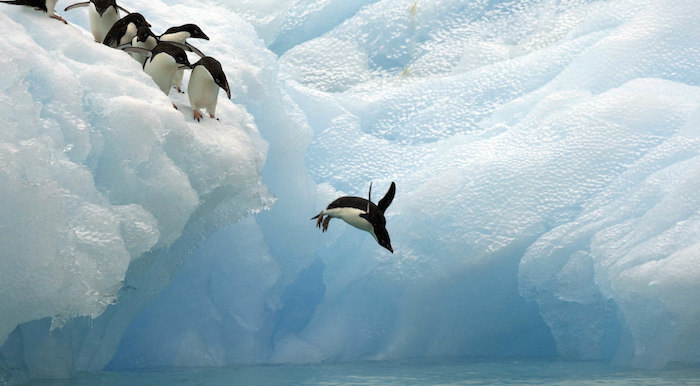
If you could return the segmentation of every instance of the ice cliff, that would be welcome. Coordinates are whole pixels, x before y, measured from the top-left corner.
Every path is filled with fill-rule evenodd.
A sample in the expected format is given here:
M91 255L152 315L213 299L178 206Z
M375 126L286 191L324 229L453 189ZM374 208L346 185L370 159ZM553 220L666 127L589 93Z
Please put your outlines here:
M672 361L700 363L700 305L693 296L700 291L700 5L695 1L522 1L276 0L256 1L154 1L143 4L123 0L122 6L142 12L157 30L194 21L213 39L195 45L222 62L232 88L232 102L220 101L220 121L191 122L187 97L172 95L179 112L127 55L92 43L83 12L63 14L73 25L67 27L30 10L2 5L0 16L2 124L0 128L0 246L0 369L32 376L69 376L73 371L168 366L222 366L239 363L307 362L440 356L560 356L576 359L602 359L639 367L660 367ZM395 180L398 193L386 216L395 252L392 256L367 235L334 219L327 234L318 233L309 218L342 193L365 196L370 180L380 192Z

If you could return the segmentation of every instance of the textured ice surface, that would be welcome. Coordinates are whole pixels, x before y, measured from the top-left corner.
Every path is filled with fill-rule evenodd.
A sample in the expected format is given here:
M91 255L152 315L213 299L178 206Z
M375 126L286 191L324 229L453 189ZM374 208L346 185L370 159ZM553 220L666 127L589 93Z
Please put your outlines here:
M0 127L1 218L0 246L0 341L4 341L16 324L53 315L58 323L76 315L99 315L117 296L129 264L149 249L167 247L177 240L193 214L200 208L209 207L211 223L226 224L234 220L230 212L237 210L243 214L259 209L267 200L260 174L267 150L250 116L241 107L228 103L222 109L221 122L192 123L186 104L178 112L132 59L87 39L83 29L72 25L66 27L27 8L2 5L0 16L2 83L0 93L3 121ZM218 219L216 212L228 213Z
M0 352L0 367L39 369L40 352L69 352L72 363L57 362L53 375L67 367L88 370L162 366L219 366L238 363L309 362L440 356L524 356L557 355L578 359L610 359L625 365L660 367L671 361L700 362L700 310L694 298L700 284L700 172L700 3L693 1L421 1L190 1L134 3L125 0L122 5L145 14L157 31L186 22L197 22L213 40L191 42L223 63L237 104L222 104L222 125L185 123L190 114L185 97L172 96L183 112L177 113L130 59L89 43L89 32L76 27L53 35L41 34L36 26L56 26L26 10L2 8L3 27L18 37L0 41L12 53L1 63L10 75L2 80L6 124L2 132L2 171L13 184L0 185L10 204L0 204L9 233L0 235L2 244L14 249L2 291L19 291L16 314L0 314L7 332L17 323L46 316L97 315L122 287L116 303L95 319L75 318L44 336L45 320L28 323L13 332ZM398 194L386 214L395 254L383 250L370 236L334 219L325 235L308 219L341 194L365 196L372 180L376 198L395 180ZM35 314L21 305L55 280L54 299L41 294L45 307ZM224 227L267 203L259 178L276 198L271 209ZM23 63L33 60L57 61L62 64L45 73ZM109 269L110 277L90 278L103 264L122 265ZM86 28L84 12L72 11L68 19ZM20 279L31 272L40 275L38 287ZM64 269L66 262L80 261L80 271ZM55 93L54 81L64 85L65 93ZM19 52L22 40L36 49ZM21 222L15 207L28 208ZM58 245L70 252L49 254ZM97 292L84 294L77 283ZM71 275L59 283L56 273ZM18 119L22 110L32 121Z

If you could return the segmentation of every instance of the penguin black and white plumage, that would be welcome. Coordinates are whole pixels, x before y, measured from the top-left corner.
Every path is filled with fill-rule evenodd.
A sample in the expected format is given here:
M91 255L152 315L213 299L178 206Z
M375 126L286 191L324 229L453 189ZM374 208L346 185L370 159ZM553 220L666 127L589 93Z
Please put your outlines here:
M104 38L103 43L104 44L113 48L126 44L131 42L136 35L139 27L144 26L151 26L140 13L131 13L118 20L111 28Z
M341 197L335 200L316 216L311 219L317 219L316 226L322 229L323 233L327 230L329 222L331 218L339 218L343 220L347 223L359 229L369 232L381 246L393 253L390 238L386 228L386 220L384 214L386 210L394 199L396 187L393 181L390 187L386 194L376 205L371 202L371 183L369 190L369 195L368 199L357 197L347 196Z
M145 72L150 75L161 90L168 96L173 78L178 69L185 68L191 68L186 52L180 45L169 42L159 42L151 52L150 56L145 62L143 67Z
M188 95L190 103L193 109L193 116L198 122L202 117L202 113L197 109L205 108L211 119L214 119L218 98L219 88L224 89L229 100L231 96L230 88L225 74L219 61L211 57L206 56L202 58L192 66L192 71L188 85Z
M131 13L119 5L117 5L116 0L91 0L86 2L81 2L73 4L65 8L65 12L80 7L89 7L88 14L88 18L90 30L96 42L102 43L113 25L120 19L120 10L125 12L127 14Z
M58 0L16 0L12 1L6 0L0 0L0 3L4 3L8 4L28 6L45 12L52 18L61 21L65 24L68 22L60 16L55 13L55 6Z
M131 46L134 47L142 48L146 50L151 51L155 48L158 43L158 40L155 34L151 31L149 27L145 26L140 26L137 31L137 35L132 39ZM148 56L138 52L129 52L130 55L136 60L143 65L148 58Z
M169 28L164 33L159 36L159 41L164 41L175 42L187 45L194 53L201 57L204 57L200 50L188 43L186 40L190 38L209 40L209 38L196 24L185 24L183 25ZM182 92L181 88L184 71L178 71L173 81L173 86L175 86L178 92Z

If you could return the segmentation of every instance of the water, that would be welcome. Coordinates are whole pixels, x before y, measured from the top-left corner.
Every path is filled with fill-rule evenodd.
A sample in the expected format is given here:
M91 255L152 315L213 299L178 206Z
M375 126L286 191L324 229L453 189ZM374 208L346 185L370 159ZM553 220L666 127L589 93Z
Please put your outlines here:
M588 385L592 384L619 385L637 384L642 385L700 385L700 368L677 366L659 371L621 369L602 362L578 362L551 360L503 360L499 361L413 360L409 361L383 361L334 364L245 366L224 368L164 369L143 371L86 373L80 374L77 378L68 380L34 381L33 385L71 386L76 385L221 385L342 385L346 384L359 385L492 385L496 384L523 385Z

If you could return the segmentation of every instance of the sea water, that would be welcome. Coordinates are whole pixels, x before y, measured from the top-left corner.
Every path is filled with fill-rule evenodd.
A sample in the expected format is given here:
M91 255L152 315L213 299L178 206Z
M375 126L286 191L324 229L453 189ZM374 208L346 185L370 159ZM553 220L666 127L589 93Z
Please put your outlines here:
M82 373L73 379L63 380L32 381L31 385L52 385L61 386L84 385L126 385L130 386L145 385L294 385L298 384L319 385L481 385L508 384L533 385L587 385L594 384L617 385L700 385L700 368L677 365L661 370L639 370L616 367L604 362L590 361L569 361L537 359L479 360L436 359L432 360L371 361L336 364L284 365L266 365L217 368L159 369L137 371Z

